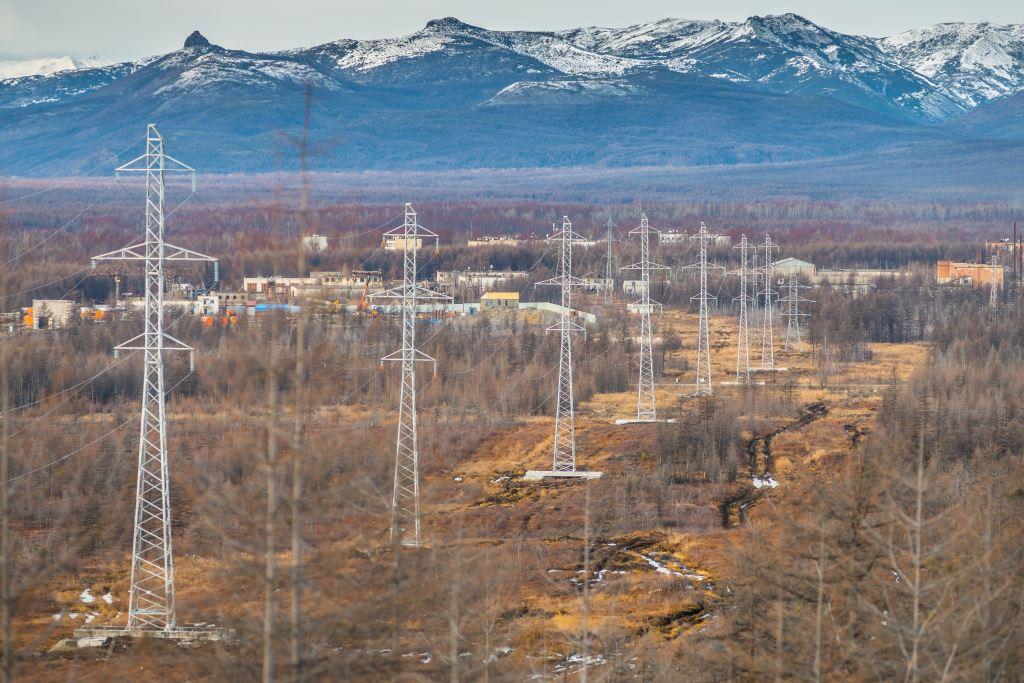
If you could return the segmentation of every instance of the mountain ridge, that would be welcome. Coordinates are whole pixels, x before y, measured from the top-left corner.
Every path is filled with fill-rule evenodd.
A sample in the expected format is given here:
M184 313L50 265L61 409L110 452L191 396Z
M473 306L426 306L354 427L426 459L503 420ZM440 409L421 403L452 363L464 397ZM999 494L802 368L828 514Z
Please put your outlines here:
M987 137L990 129L1003 139L1024 138L1024 126L996 120L1000 107L966 127L955 123L979 105L1024 91L1024 55L1017 61L1018 25L950 24L880 39L837 33L793 13L730 22L667 19L621 28L586 27L561 31L492 31L449 17L431 20L420 30L401 37L369 40L341 39L309 47L272 52L249 52L221 47L195 30L174 52L132 62L0 80L0 163L7 173L34 175L77 172L124 143L132 128L152 119L194 141L194 161L226 171L267 170L281 154L277 131L294 131L301 122L301 98L307 82L315 86L317 132L343 142L319 160L324 169L436 168L725 164L807 160L924 142ZM975 92L965 88L973 77L980 83Z

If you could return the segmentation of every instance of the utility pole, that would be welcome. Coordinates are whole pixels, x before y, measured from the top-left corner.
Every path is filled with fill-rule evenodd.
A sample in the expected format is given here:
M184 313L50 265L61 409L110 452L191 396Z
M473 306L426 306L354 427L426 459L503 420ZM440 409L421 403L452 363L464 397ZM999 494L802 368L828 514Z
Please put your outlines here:
M774 267L773 252L778 250L778 246L772 242L770 235L766 234L763 248L765 252L763 266L761 271L764 278L762 327L761 342L761 370L774 370L773 327L773 300L772 281L774 274Z
M810 288L809 285L800 284L797 274L793 271L787 283L787 295L781 301L786 303L787 331L783 349L788 351L792 344L797 350L803 351L802 333L800 319L808 314L799 312L799 303L811 303L811 300L802 298L799 290Z
M616 241L613 232L615 225L611 217L609 217L606 230L606 257L605 280L605 303L610 304L613 298L614 284L613 255L612 243Z
M748 293L748 288L750 271L748 254L750 247L746 236L742 234L740 244L733 249L740 249L740 258L741 262L739 270L732 273L740 276L740 295L733 300L738 302L739 307L738 318L738 330L736 376L736 383L748 384L750 380L749 318L748 317L748 305L752 298Z
M1017 223L1015 220L1012 225L1012 241L1011 245L1012 267L1012 280L1015 288L1018 281L1018 266L1020 258L1020 254L1018 242Z
M415 363L422 362L436 363L435 359L416 348L416 325L417 301L448 300L452 297L431 291L417 284L417 252L424 240L433 238L437 249L438 235L418 224L417 215L410 203L406 203L403 225L386 232L385 237L391 236L401 245L403 252L403 282L401 286L370 296L382 299L399 299L402 312L402 349L382 357L381 362L401 362L401 381L391 517L391 539L406 547L419 548L421 543L420 519Z
M650 270L667 270L668 267L650 261L650 232L660 233L657 229L650 227L646 214L641 212L640 225L628 233L639 235L641 247L641 262L621 268L625 270L639 270L641 277L640 298L631 308L641 314L641 327L639 339L640 355L637 401L637 422L651 422L656 420L656 404L654 384L653 353L653 342L651 320L652 309L660 304L652 301L650 294Z
M699 268L699 274L700 294L690 298L699 302L699 318L697 364L696 395L701 396L712 394L712 382L709 337L708 320L709 316L708 303L718 298L709 294L707 284L708 273L707 242L717 239L718 235L709 233L703 221L698 233L689 237L690 240L697 240L699 244L699 262L686 268Z
M132 559L127 630L148 630L175 631L176 625L174 571L172 551L163 353L169 351L185 351L190 353L190 371L194 366L194 349L164 332L164 301L165 263L187 261L217 262L213 257L165 243L164 238L165 174L173 172L191 173L193 193L195 188L195 170L165 154L163 139L154 124L148 124L145 154L119 167L116 172L144 172L146 180L146 212L144 242L94 257L93 266L99 260L143 261L145 271L145 327L143 333L116 347L113 351L142 351L144 360L141 405L141 416Z
M572 245L584 239L574 231L568 217L564 216L561 230L547 238L558 243L560 248L558 273L555 277L536 284L559 287L561 292L560 322L546 330L560 333L560 352L553 450L552 471L527 471L525 480L540 480L548 476L561 477L600 477L600 472L584 472L576 470L575 422L573 384L572 336L585 331L583 327L573 321L574 313L571 307L571 289L582 285L582 280L572 275Z
M990 277L990 289L989 306L993 316L998 306L998 292L996 282L996 270L998 262L998 254L993 254L990 259L991 268Z

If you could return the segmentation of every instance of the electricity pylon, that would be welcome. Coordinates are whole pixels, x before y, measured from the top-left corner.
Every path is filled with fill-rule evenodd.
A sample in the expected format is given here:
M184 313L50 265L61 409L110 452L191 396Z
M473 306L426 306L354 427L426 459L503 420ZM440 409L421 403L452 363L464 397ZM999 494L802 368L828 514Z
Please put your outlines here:
M761 271L764 279L762 324L761 339L761 370L774 370L773 327L773 297L772 280L774 276L774 265L773 252L778 250L778 246L772 242L770 235L766 234L763 248L765 252L763 265Z
M718 298L708 293L707 281L708 275L707 242L717 239L718 235L709 233L703 221L698 233L688 239L699 241L699 259L697 264L692 264L686 268L699 268L700 293L690 299L698 301L700 306L698 337L696 391L697 396L709 395L712 393L712 381L710 355L708 320L709 315L708 306L709 301L714 301Z
M736 371L736 382L745 384L750 382L750 361L748 305L751 300L748 290L750 270L748 254L750 247L746 236L742 234L740 244L733 249L740 249L740 268L732 273L738 275L740 279L740 295L733 300L738 302L739 307L738 316L738 333Z
M547 239L560 242L560 251L558 273L556 277L537 283L541 285L559 286L561 290L561 315L558 323L547 330L560 332L560 353L552 468L553 472L576 473L576 458L572 354L572 335L583 332L584 328L572 320L571 305L571 289L582 285L582 279L572 276L572 249L575 242L583 241L582 237L573 231L569 217L563 217L562 230Z
M400 286L370 296L376 299L399 299L402 315L402 348L381 358L381 362L401 362L401 379L390 531L391 541L406 547L417 548L421 545L415 363L422 362L436 363L435 359L416 348L416 325L417 301L450 300L448 296L427 289L417 284L417 253L423 241L433 238L437 249L439 235L418 224L417 214L410 203L405 203L403 225L383 233L385 238L392 236L403 252L403 282Z
M606 256L605 279L605 304L611 304L613 297L614 283L613 254L612 243L616 241L613 231L615 224L610 216L607 223L606 236Z
M789 351L791 344L798 350L803 350L802 331L800 319L809 314L800 312L799 307L800 303L814 303L810 300L802 298L799 290L811 288L810 286L801 284L796 273L792 272L786 285L787 295L780 300L786 304L787 330L783 349Z
M119 167L116 172L144 172L146 179L146 210L144 242L94 257L93 266L99 260L143 261L145 271L145 325L143 333L115 347L115 352L142 350L144 361L141 406L141 417L127 629L173 631L176 626L174 570L172 550L163 354L167 351L186 351L190 353L190 368L194 367L194 349L164 332L164 291L165 263L169 261L204 261L217 263L214 258L164 242L165 173L174 172L191 173L193 192L195 188L195 170L164 153L163 139L154 124L148 124L145 154Z
M668 270L667 266L651 262L649 255L650 232L660 233L657 229L650 227L646 214L641 212L640 225L628 234L640 235L641 259L638 263L623 267L622 270L639 270L641 275L640 298L632 307L641 314L639 377L637 397L637 422L650 422L656 420L656 404L654 384L651 313L653 308L661 305L651 300L650 291L650 270Z
M751 282L752 302L754 311L759 310L759 296L760 292L758 284L758 264L757 247L754 247L751 260L752 266L750 274L752 279Z

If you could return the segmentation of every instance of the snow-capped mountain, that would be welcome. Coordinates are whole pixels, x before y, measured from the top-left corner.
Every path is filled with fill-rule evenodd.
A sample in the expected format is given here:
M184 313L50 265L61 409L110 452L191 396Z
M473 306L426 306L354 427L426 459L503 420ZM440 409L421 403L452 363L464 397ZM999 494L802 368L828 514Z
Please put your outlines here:
M314 118L325 138L344 140L322 161L325 168L354 168L745 163L804 160L927 141L936 149L951 136L982 138L997 128L1001 139L1024 137L1024 125L1002 121L997 107L968 127L951 125L979 103L1024 91L1020 26L943 25L882 40L839 33L792 14L750 18L742 22L666 20L622 28L587 27L566 31L492 31L449 18L434 20L412 34L391 39L338 41L280 52L253 53L216 46L196 31L174 52L142 60L102 66L75 64L75 68L0 80L0 173L67 173L90 167L126 145L133 130L149 120L187 131L186 155L198 164L222 170L268 170L279 157L279 131L294 131L302 122L302 94L307 83L314 85L317 113Z
M668 20L620 29L589 28L566 32L567 39L596 52L662 63L670 69L743 83L759 84L778 92L826 95L877 111L897 110L916 119L942 120L962 112L961 106L916 72L909 70L885 52L872 39L833 32L793 13L778 16L752 17L743 22L693 21Z
M945 23L922 29L913 30L879 40L878 46L900 63L929 79L968 109L986 101L1024 90L1024 24L1004 25L985 23Z
M113 62L99 57L92 57L81 59L75 59L69 56L53 58L40 58L20 61L0 60L0 80L28 76L46 76L61 72L90 68L105 67Z

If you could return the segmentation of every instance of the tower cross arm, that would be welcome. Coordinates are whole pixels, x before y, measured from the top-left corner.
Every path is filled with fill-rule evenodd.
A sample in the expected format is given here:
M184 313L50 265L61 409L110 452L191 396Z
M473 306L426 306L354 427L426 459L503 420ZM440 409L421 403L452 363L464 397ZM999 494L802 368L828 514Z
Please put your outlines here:
M646 264L640 263L636 263L620 267L620 270L641 270L645 268L649 270L671 270L672 268L668 266L652 262L647 262Z
M562 229L546 238L546 241L562 241L563 239L572 242L583 242L587 241L585 237L576 232L569 227L563 227Z
M150 165L151 160L154 158L154 154L143 154L128 162L116 168L115 173L147 172L155 170L159 170L165 172L176 172L189 173L195 176L196 172L195 169L172 157L166 154L160 154L163 159L163 163L161 167L155 168Z
M415 285L414 287L408 288L401 286L378 292L369 294L367 298L374 299L402 299L412 295L414 292L416 300L431 301L448 301L453 300L451 296L428 289L419 285Z
M580 286L585 284L584 280L578 277L569 275L560 275L555 277L535 283L535 286L562 286L567 285L571 287Z
M383 233L384 237L392 236L395 237L421 238L439 238L438 234L418 223L410 225L400 225Z
M109 260L150 260L152 256L147 255L147 243L140 243L92 257L92 261ZM197 261L214 262L219 259L186 248L164 243L164 252L161 260L186 261Z
M165 332L162 333L160 342L158 346L158 350L165 351L186 351L190 352L195 349ZM151 350L146 345L146 333L142 333L114 347L115 351L126 351Z
M422 351L418 349L412 349L412 362L427 362L436 363L436 359ZM387 355L383 356L380 360L381 363L388 362L402 362L405 358L402 348Z

